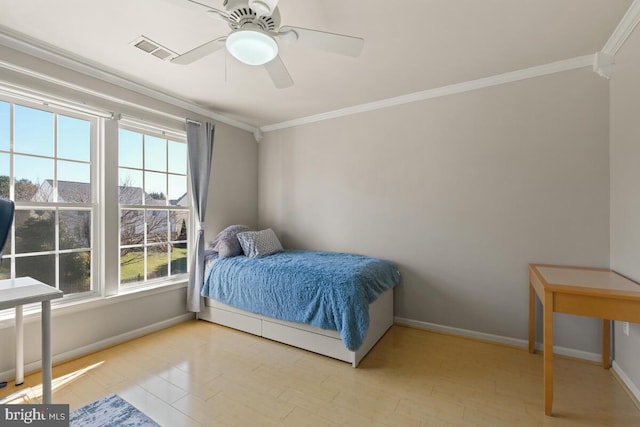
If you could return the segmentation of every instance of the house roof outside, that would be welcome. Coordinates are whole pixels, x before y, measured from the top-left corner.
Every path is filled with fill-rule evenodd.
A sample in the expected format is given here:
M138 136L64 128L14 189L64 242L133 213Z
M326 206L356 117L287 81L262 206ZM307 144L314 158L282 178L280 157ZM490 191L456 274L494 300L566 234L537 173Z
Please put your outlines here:
M86 203L91 201L91 185L88 183L58 180L58 202L66 203ZM120 203L133 205L139 204L144 200L144 205L166 205L166 199L159 198L147 193L140 187L119 186L119 191ZM32 200L42 202L53 202L53 180L48 179L43 181ZM185 193L177 199L171 199L168 201L170 206L185 206L187 201L187 193Z

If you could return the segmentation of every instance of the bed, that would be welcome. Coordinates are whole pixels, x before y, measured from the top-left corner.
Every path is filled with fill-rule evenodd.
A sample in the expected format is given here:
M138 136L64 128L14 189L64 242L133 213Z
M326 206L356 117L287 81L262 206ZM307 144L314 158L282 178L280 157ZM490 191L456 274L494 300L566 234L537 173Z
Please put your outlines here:
M362 359L393 323L393 287L399 282L400 276L395 264L389 261L359 255L327 252L288 250L262 257L237 256L217 259L215 253L209 254L202 293L205 299L199 318L345 361L356 367Z

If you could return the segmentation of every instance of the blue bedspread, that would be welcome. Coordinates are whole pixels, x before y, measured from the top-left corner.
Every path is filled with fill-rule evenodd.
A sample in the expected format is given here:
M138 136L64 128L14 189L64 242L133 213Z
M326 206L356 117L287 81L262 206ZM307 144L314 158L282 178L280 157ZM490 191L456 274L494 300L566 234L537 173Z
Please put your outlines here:
M243 310L283 320L303 323L326 329L338 331L347 348L353 352L360 347L369 327L368 305L382 293L396 285L400 278L396 265L389 261L353 254L307 251L286 251L261 258L252 258L241 256L219 259L213 262L205 277L202 295Z

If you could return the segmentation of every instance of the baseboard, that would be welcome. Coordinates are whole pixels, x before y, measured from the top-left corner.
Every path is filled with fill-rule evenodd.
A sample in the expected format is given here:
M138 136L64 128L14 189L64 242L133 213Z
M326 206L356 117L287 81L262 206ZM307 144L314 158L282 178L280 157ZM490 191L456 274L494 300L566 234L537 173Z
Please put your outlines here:
M612 370L618 378L624 385L627 389L630 394L634 397L636 401L636 405L640 407L640 389L633 382L619 365L614 361L612 363Z
M52 360L54 364L81 357L88 354L96 352L115 345L172 326L195 318L193 313L187 313L182 315L178 316L118 335L78 348L62 353L53 355ZM24 373L31 373L41 369L41 359L24 365ZM15 369L0 372L0 378L15 378Z
M396 324L453 335L458 336L524 348L528 348L528 341L526 340L485 333L481 332L426 322L398 317L393 317ZM558 346L554 346L554 354L595 362L601 362L601 354ZM535 343L536 350L542 350L542 343Z

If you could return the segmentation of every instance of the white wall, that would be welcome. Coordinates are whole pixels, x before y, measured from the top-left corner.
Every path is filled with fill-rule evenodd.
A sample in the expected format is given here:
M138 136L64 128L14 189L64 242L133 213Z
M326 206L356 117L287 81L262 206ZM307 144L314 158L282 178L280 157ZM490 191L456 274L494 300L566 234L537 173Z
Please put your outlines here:
M67 357L78 356L77 351L95 351L99 345L114 344L117 339L131 338L133 333L143 333L192 316L186 310L186 289L183 287L151 295L144 298L111 298L109 305L88 305L84 310L54 309L52 331L54 360ZM210 186L205 237L210 238L228 222L240 221L252 225L257 224L257 145L251 134L224 124L216 123L213 167ZM205 118L176 107L63 68L0 46L0 57L4 61L77 85L130 102L177 116L201 120ZM16 84L45 92L51 95L85 103L89 106L136 116L148 121L178 128L184 126L184 122L168 119L164 116L137 110L129 105L102 99L11 71L0 69L0 81ZM0 325L0 379L4 380L13 374L15 353L13 321L2 321ZM25 364L35 370L40 359L40 330L39 317L30 316L25 327Z
M608 83L587 68L268 133L259 146L259 224L274 228L288 247L361 253L397 261L404 279L395 292L395 316L518 339L527 339L528 263L543 263L608 267L609 247ZM555 345L599 354L599 329L597 320L558 315Z
M640 283L640 92L639 88L640 64L640 28L636 28L616 57L616 63L610 85L611 110L610 115L611 199L611 268L616 271ZM624 336L620 322L616 322L615 327L614 353L616 362L636 386L640 390L640 324L630 324L630 336Z

